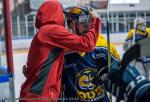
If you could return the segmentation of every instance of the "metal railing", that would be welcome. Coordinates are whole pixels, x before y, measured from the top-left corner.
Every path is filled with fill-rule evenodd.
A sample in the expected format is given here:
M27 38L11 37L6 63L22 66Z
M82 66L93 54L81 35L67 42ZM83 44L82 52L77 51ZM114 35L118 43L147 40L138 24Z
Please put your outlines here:
M22 17L16 16L18 17L12 17L12 25L13 39L28 38L29 38L33 37L37 30L35 26L35 14L33 15L29 15ZM116 13L115 16L110 16L110 33L114 33L127 32L132 28L133 28L133 23L136 16L134 17L127 16L127 14L123 15L125 16L119 17L119 13ZM106 33L106 17L104 16L102 17L101 18L102 22L102 26L101 29L102 33ZM146 16L145 14L145 17L143 18L145 18L147 23L146 23L149 28L150 26L150 15Z

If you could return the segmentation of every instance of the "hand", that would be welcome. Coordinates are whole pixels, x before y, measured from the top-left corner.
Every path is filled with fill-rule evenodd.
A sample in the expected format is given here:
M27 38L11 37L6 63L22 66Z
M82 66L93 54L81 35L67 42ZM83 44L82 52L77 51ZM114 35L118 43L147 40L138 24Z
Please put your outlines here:
M93 10L95 9L89 8L89 11L92 18L96 18L94 17L98 18L99 17L98 14Z
M143 95L146 89L150 88L150 82L148 82L144 76L140 75L137 69L136 68L129 65L125 68L125 71L123 67L119 67L121 68L116 70L117 71L110 72L108 76L108 80L106 81L105 82L105 87L107 91L111 93L115 96L121 100L123 100L129 102L134 102L136 100L137 100L136 102L138 102L138 99Z
M25 77L27 77L27 66L25 65L21 68L23 68L22 71Z
M104 81L108 80L108 76L109 72L108 70L108 66L104 66L106 67L101 68L98 73L99 79L98 77L100 84L104 84ZM113 59L112 57L111 63L111 67L110 65L111 69L111 72L113 72L117 70L118 67L119 69L120 64L120 60L118 59ZM95 63L99 66L101 65L98 65L101 61L102 63L102 60L96 61L98 63ZM103 61L104 59L105 59L104 57Z
M109 79L108 78L108 67L107 66L102 68L101 68L98 73L98 80L100 85L103 85L105 80Z

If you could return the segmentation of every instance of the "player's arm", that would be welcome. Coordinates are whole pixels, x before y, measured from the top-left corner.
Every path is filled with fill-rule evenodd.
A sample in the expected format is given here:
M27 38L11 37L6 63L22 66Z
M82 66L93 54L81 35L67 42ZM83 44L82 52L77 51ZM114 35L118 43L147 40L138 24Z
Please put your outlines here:
M107 78L108 70L108 51L107 47L103 44L103 46L98 47L97 46L96 51L98 55L98 57L96 57L96 60L95 58L97 66L102 67L101 69L100 67L99 73L99 77L101 78L99 78L101 82L103 81ZM110 44L111 58L111 68L112 70L120 65L120 56L117 50L116 51L116 47L112 44ZM102 43L105 43L102 41L101 39Z
M49 46L50 45L66 49L70 49L80 51L88 51L88 52L93 50L95 47L98 36L99 31L100 27L100 20L97 18L93 18L93 22L91 27L88 32L84 35L80 36L76 34L74 34L70 32L69 32L63 27L56 25L59 29L56 32L56 29L53 29L53 32L47 32L47 34L40 35L38 36L39 40L43 43L45 43ZM48 37L47 35L48 33Z
M110 48L111 56L111 62L110 66L111 70L113 70L117 68L120 64L121 60L120 59L120 55L116 48L114 44L110 44Z
M133 30L132 28L128 33L126 38L125 41L132 40L133 35L135 32L134 28Z
M131 46L133 38L133 33L134 35L135 31L134 29L131 29L128 33L124 43L123 46L123 50L125 51Z
M147 34L148 32L148 37L150 37L150 28L146 28Z

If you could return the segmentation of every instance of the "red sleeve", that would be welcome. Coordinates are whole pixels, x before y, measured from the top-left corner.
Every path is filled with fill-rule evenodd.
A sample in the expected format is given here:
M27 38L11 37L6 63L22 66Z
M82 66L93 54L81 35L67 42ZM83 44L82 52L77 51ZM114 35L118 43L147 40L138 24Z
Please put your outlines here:
M50 33L50 31L46 34L44 35L47 35L43 37L43 36L40 38L42 42L58 47L66 49L70 49L78 51L84 51L88 52L93 50L95 47L99 32L100 26L100 20L98 18L94 18L93 23L91 28L85 35L81 36L78 35L67 31L64 27L60 26L57 26L53 27L52 31Z

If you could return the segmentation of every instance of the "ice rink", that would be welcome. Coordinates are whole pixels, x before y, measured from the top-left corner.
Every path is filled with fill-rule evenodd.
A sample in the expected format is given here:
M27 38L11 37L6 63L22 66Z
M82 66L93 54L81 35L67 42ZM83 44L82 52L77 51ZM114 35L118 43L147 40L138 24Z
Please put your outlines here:
M27 55L28 51L26 50L24 51L20 51L14 52L14 56L13 54L14 60L13 59L14 63L15 78L15 92L16 98L18 98L20 94L20 89L22 84L25 80L25 78L23 74L22 73L22 67L25 63L26 65ZM118 46L116 46L120 54L122 54L123 53L122 46L120 45ZM5 58L3 58L3 61L6 61L5 60ZM5 63L5 62L2 62L4 63ZM113 102L115 102L114 100Z

